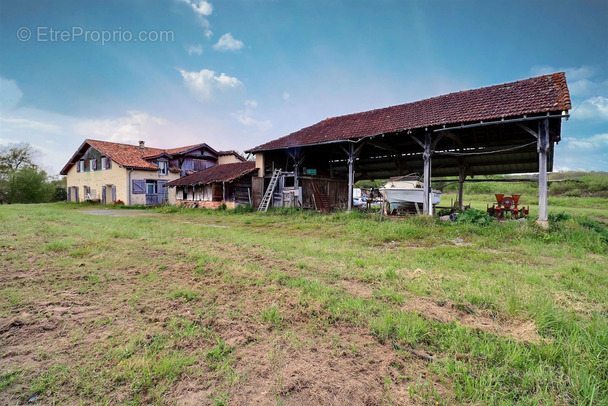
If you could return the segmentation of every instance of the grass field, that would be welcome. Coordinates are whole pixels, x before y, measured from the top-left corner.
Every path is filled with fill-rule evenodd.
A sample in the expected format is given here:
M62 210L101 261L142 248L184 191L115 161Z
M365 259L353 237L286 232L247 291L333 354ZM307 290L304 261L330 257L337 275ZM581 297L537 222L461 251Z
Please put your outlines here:
M595 219L595 224L563 216L546 230L536 227L533 221L496 223L483 227L418 217L378 222L377 214L343 213L323 215L307 212L239 213L167 208L141 211L66 204L0 206L0 404L49 404L302 405L306 404L345 405L419 404L424 405L608 405L608 240L603 232L608 213L605 200L550 202L552 214L562 211ZM486 197L478 197L473 207L485 208Z

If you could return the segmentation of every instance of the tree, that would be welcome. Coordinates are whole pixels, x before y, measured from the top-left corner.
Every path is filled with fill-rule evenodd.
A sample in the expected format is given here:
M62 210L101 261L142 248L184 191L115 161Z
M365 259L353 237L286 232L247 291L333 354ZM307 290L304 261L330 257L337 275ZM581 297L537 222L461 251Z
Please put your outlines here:
M0 176L17 172L19 170L25 167L32 167L36 166L34 163L34 159L37 153L29 143L18 143L16 144L9 144L0 148Z
M50 179L50 183L54 189L53 196L51 200L55 202L62 201L67 201L67 179L64 175L63 177L55 177Z
M0 201L4 201L10 203L37 203L50 201L52 194L53 188L47 181L47 174L34 163L34 159L38 152L28 143L19 143L0 147Z
M47 182L47 176L46 172L35 167L25 167L16 172L10 193L10 203L42 203L51 201L55 189L53 185Z

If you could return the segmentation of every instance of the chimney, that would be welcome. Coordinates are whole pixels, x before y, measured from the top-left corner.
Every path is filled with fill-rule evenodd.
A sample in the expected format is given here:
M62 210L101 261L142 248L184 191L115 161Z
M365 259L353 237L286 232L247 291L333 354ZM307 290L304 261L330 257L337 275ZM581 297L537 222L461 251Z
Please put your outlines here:
M141 140L139 142L139 147L141 151L144 151L145 149L145 142Z

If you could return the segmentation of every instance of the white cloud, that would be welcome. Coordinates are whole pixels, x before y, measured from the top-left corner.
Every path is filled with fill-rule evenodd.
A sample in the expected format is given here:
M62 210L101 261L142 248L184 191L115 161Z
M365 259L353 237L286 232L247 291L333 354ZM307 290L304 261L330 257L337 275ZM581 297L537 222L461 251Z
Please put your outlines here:
M248 100L244 102L245 109L234 112L232 115L235 118L242 124L247 127L256 129L260 131L266 131L272 127L270 120L256 120L253 116L253 109L257 107L257 101L253 100Z
M200 44L196 44L198 45L188 45L190 46L186 47L186 50L190 56L194 55L194 54L198 55L202 55L203 51L203 46Z
M166 121L162 118L153 116L145 112L137 111L127 111L128 116L102 120L86 120L76 123L73 128L76 134L78 134L84 138L100 139L105 141L136 144L140 140L145 140L149 138L150 131L157 131L159 127L166 125Z
M61 132L61 127L55 124L48 123L36 120L18 117L0 117L0 121L2 124L2 131L7 133L11 133L16 131L27 130L40 132L53 133L57 134Z
M608 133L602 133L586 138L581 139L572 137L566 137L563 139L564 143L564 147L566 150L587 151L595 151L602 148L608 147Z
M205 36L209 39L213 34L210 28L211 26L209 22L205 17L209 16L213 13L213 8L212 4L204 0L177 0L185 3L189 5L196 14L198 20L200 25L205 29Z
M194 11L201 15L208 16L212 14L213 10L213 8L211 4L206 1L202 0L198 0L200 1L189 1L190 4Z
M568 80L576 81L586 79L593 77L596 73L596 69L593 67L585 65L577 68L576 67L564 68L565 67L557 68L552 66L546 65L538 65L531 68L530 73L534 76L544 75L559 72L565 72Z
M11 108L16 107L18 103L21 99L23 95L22 91L20 89L14 80L10 80L6 79L0 77L0 108Z
M202 101L210 100L217 91L224 91L237 88L244 86L236 77L231 77L222 72L218 77L213 70L204 69L199 72L191 72L180 70L185 86Z
M284 101L289 101L290 99L290 94L286 91L284 91L282 97Z
M600 120L604 121L608 120L608 97L597 96L585 100L577 107L571 112L571 116L573 119Z
M226 34L222 35L218 41L213 47L215 50L223 52L230 51L235 51L241 49L244 45L242 41L235 39L230 32Z

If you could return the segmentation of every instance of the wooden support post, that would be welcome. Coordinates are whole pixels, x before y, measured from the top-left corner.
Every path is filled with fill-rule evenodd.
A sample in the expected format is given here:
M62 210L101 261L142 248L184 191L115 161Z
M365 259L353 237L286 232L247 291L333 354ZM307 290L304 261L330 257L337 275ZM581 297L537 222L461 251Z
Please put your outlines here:
M431 188L431 134L428 130L425 133L424 154L423 152L424 166L424 179L423 212L424 214L428 214L432 212L432 202L430 198Z
M466 176L465 170L465 166L463 162L460 162L459 167L459 189L458 194L459 208L461 212L464 211L464 205L463 201L464 193L464 183Z
M348 183L349 181L348 190L348 206L347 204L348 211L352 211L353 202L353 198L354 176L354 162L355 158L354 149L354 144L349 142L348 155Z
M548 204L547 171L547 157L549 149L549 119L544 119L539 122L539 127L537 149L539 156L539 176L538 180L539 184L539 213L537 222L541 225L547 227L548 213L547 208Z

